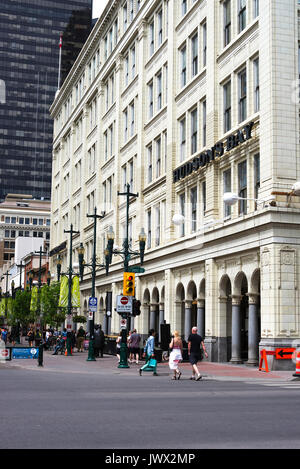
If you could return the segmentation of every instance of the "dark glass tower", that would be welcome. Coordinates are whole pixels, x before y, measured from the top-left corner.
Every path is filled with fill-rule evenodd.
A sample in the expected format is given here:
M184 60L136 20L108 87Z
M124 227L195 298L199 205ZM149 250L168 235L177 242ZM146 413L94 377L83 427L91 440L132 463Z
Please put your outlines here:
M7 193L15 193L30 194L37 198L49 199L51 194L51 175L53 123L48 110L54 99L58 82L59 42L60 34L63 34L62 64L61 83L67 75L92 28L92 0L6 0L0 3L0 200L4 199Z

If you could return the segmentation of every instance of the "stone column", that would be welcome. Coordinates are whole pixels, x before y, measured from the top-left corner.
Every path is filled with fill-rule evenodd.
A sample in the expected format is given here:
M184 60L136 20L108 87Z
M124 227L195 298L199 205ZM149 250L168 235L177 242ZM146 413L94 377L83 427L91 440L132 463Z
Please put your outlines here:
M201 299L197 299L197 324L198 334L202 336L203 340L205 337L205 300Z
M258 353L259 338L258 321L258 294L252 293L248 293L247 295L249 298L249 309L248 332L248 360L247 364L250 365L257 366L259 358Z
M192 301L188 300L186 300L185 303L185 309L184 328L184 337L187 342L189 336L191 333L191 317L192 305Z
M159 304L159 325L164 323L164 303L162 302L160 303ZM161 337L160 328L159 326L159 332L158 330L159 336L159 342L161 341Z
M232 295L232 349L231 362L235 364L242 363L241 352L241 314L240 309L241 295Z
M156 318L157 308L157 304L150 304L150 330L153 329L157 332L156 329Z
M104 334L108 334L107 330L108 328L108 318L105 312L103 319L103 323L102 327Z

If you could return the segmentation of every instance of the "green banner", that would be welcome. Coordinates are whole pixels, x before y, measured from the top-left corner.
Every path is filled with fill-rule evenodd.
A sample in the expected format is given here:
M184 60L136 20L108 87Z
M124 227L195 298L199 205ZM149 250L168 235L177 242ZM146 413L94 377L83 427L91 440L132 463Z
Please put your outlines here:
M79 278L78 276L74 276L72 282L72 307L80 307L80 293Z
M58 306L61 307L67 307L68 305L68 279L66 276L62 276L60 286L60 291L59 302Z
M5 316L5 299L4 297L1 301L0 306L0 316Z
M36 286L34 286L31 291L31 299L30 308L30 312L34 313L37 311L38 305L38 287Z

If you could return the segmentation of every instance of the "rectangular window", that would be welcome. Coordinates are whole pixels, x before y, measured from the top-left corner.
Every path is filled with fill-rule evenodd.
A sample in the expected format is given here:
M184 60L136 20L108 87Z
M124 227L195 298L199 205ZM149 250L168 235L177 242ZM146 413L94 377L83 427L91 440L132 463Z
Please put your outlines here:
M206 144L207 124L207 115L206 100L202 102L202 135L203 145L205 148Z
M136 71L136 54L135 45L131 50L131 78L133 79L135 77Z
M123 31L126 31L127 27L127 3L125 3L123 7Z
M133 176L134 172L133 161L130 161L129 164L129 179L130 189L132 192L134 188L133 185Z
M151 209L147 211L147 248L150 249L151 247L152 242L151 237Z
M128 113L127 109L123 112L124 126L124 142L126 142L128 138Z
M254 112L258 112L260 108L260 98L259 79L259 58L258 58L253 61L254 86Z
M191 212L191 231L194 232L197 230L197 187L195 187L190 190L190 194Z
M130 104L130 114L131 118L130 129L130 136L132 136L134 135L135 127L135 111L134 102Z
M238 33L239 33L245 29L246 25L246 0L238 0Z
M155 209L155 215L156 219L155 224L155 245L158 246L160 245L160 235L161 231L160 222L160 206L158 205Z
M238 78L238 95L239 115L239 123L245 120L247 116L247 82L246 69L243 70L243 71L239 73Z
M254 198L257 199L258 199L260 184L260 155L258 154L257 153L254 157ZM257 203L255 203L255 209L257 209Z
M161 173L161 138L160 138L156 140L156 178L160 177Z
M127 86L129 82L129 56L128 54L125 58L125 86Z
M182 0L182 4L181 9L182 15L183 17L186 13L187 11L187 0Z
M206 206L206 181L203 181L202 184L202 213L203 217L205 216Z
M157 110L160 110L162 106L162 73L160 72L157 76Z
M231 169L229 169L223 172L223 193L230 192L231 192ZM231 207L229 204L225 204L224 202L224 218L229 218L231 215Z
M225 84L223 88L224 104L224 133L228 132L231 128L231 81L229 81L229 82Z
M180 162L184 161L184 160L186 157L186 118L185 118L180 121Z
M194 109L191 113L191 154L193 154L197 151L197 147L198 129L198 120L197 109Z
M149 55L152 56L154 52L154 22L153 20L149 26L150 30L149 45Z
M180 53L181 59L181 87L185 87L187 78L186 73L186 46L185 46L181 49Z
M244 199L248 198L247 197L247 162L246 160L244 161L238 165L238 196ZM247 212L247 200L239 200L239 215L246 214Z
M160 10L157 15L157 44L159 47L162 43L163 39L163 23L162 10Z
M180 213L184 218L185 214L185 194L183 193L184 194L180 194L179 199ZM185 223L182 223L180 226L180 235L181 237L185 236Z
M207 64L207 26L206 21L202 26L202 30L203 48L203 66L204 68Z
M224 13L224 47L226 47L231 41L231 0L226 0L223 5Z
M253 0L253 18L257 18L255 17L259 16L259 0ZM298 2L299 4L299 1Z
M198 74L198 34L195 34L191 40L192 50L192 77L193 77Z
M148 147L148 182L149 184L152 180L152 145Z
M151 82L148 86L149 105L149 118L152 118L153 116L153 82Z

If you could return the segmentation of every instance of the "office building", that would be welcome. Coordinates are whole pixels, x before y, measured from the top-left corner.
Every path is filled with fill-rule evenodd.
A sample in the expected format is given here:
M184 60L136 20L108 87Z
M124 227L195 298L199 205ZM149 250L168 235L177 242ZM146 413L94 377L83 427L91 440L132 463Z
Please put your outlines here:
M54 98L58 85L59 48L60 34L63 34L61 83L68 73L91 30L92 0L66 0L62 1L30 0L18 1L8 0L0 4L0 201L9 193L30 194L35 198L51 199L51 164L53 124L49 114L49 108Z
M111 1L100 17L51 108L54 125L51 228L51 248L62 256L66 267L68 263L68 238L64 231L72 224L79 233L73 238L74 256L81 241L85 248L85 261L90 262L93 245L93 222L86 214L105 211L105 217L98 221L97 256L103 262L108 230L113 227L116 243L121 249L126 230L126 206L124 196L119 196L127 183L138 198L131 198L129 212L129 239L132 249L138 249L138 234L144 226L147 236L144 265L145 273L136 275L136 297L142 302L142 314L133 321L139 332L146 335L151 326L158 331L161 322L166 321L187 340L191 327L197 325L212 361L257 364L260 350L296 345L300 338L299 254L299 193L291 187L300 179L299 158L299 97L298 90L299 6L296 0L271 1L239 0L131 1ZM99 306L96 318L110 332L119 332L120 318L113 310L112 318L105 317L105 293L112 290L114 306L117 294L122 293L123 264L120 256L114 254L108 277L103 268L96 276L96 290ZM81 285L82 309L87 314L92 278L87 272ZM239 198L234 206L224 202L224 194L236 193ZM274 360L274 369L292 365L286 360ZM174 215L185 221L179 227L174 223ZM136 256L129 264L138 266L139 260Z

